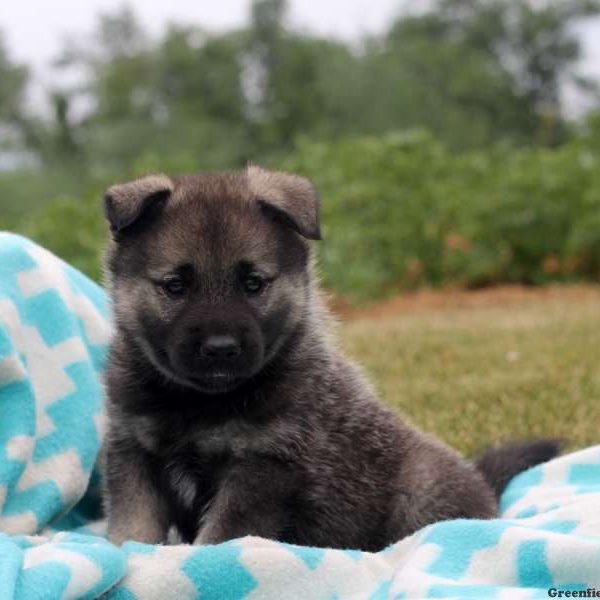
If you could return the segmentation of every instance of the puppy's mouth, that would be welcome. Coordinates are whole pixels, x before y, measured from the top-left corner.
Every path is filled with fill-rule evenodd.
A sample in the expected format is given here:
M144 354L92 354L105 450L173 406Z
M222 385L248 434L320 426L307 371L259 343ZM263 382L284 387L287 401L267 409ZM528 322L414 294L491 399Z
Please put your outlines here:
M214 371L204 373L200 375L196 374L192 376L185 376L192 386L202 392L215 394L228 392L236 388L244 382L247 378L225 371Z

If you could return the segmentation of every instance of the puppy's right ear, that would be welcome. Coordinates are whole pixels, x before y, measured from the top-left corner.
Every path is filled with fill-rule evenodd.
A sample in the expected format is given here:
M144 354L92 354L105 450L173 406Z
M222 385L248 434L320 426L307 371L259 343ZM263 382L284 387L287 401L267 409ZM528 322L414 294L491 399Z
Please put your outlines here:
M138 220L146 210L159 201L168 198L174 189L174 182L165 174L152 174L131 182L110 186L104 196L104 202L105 214L113 233L118 233L130 226Z

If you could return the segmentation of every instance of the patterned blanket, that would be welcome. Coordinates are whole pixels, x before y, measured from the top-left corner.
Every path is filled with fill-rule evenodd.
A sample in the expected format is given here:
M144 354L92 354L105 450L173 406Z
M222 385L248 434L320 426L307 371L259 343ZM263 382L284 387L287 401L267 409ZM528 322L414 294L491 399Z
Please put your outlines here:
M111 598L131 600L146 598L285 599L483 598L600 597L600 447L590 448L558 459L515 477L502 497L502 518L493 521L459 520L434 524L379 553L297 547L257 538L246 538L215 546L149 546L130 541L118 549L104 540L95 465L103 434L101 374L110 325L105 294L81 274L32 242L11 234L0 234L0 599Z

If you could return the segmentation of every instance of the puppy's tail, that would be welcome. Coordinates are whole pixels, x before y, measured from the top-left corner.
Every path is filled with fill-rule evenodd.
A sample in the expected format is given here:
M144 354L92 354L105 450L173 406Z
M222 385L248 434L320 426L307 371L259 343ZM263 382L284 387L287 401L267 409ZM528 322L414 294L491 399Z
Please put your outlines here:
M489 449L475 460L475 465L483 474L486 481L490 484L498 499L512 478L521 472L529 468L548 461L557 456L560 452L564 441L557 439L540 439L528 442L513 442Z

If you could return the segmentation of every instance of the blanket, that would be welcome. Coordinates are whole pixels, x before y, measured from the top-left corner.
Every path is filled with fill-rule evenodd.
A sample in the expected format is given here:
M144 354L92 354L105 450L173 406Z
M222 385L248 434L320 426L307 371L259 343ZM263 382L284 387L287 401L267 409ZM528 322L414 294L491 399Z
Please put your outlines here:
M263 599L291 599L500 598L600 597L600 447L587 448L518 475L509 485L501 500L501 518L494 520L453 520L432 525L378 553L301 547L250 537L212 546L167 545L151 546L131 541L118 548L105 540L96 463L104 432L102 373L111 328L108 303L102 290L77 271L31 241L8 233L0 235L0 599L114 598L130 600L152 598Z

